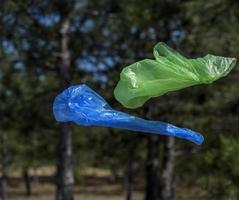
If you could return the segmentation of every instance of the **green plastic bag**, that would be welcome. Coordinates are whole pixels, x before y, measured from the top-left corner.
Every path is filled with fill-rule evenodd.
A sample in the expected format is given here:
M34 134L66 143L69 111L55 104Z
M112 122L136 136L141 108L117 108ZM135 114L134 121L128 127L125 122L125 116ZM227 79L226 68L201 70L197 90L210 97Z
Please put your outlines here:
M211 55L209 54L204 57L195 59L188 59L178 53L164 43L159 42L154 48L153 55L154 53L155 60L147 59L142 60L124 68L120 75L120 79L114 91L115 98L123 105L128 108L136 108L141 106L152 97L160 96L170 91L174 91L191 86L199 84L208 84L218 79L227 75L236 64L236 58L229 58Z

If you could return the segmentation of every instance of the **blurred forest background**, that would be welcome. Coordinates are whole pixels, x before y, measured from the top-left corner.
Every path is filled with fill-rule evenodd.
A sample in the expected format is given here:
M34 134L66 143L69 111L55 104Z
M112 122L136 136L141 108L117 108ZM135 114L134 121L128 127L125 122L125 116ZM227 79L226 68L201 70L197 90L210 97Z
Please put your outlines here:
M119 74L123 67L144 58L151 58L153 46L161 40L188 57L203 56L208 53L230 57L239 57L239 0L234 0L84 0L3 0L0 4L0 159L0 200L21 200L25 199L40 200L71 200L75 199L84 200L202 200L239 200L239 82L239 71L237 66L227 77L212 84L196 86L162 96L148 101L140 110L125 110L113 97L113 90L119 78ZM86 83L104 97L112 107L148 119L155 119L168 122L195 130L204 134L206 142L200 146L178 139L100 127L82 127L71 124L60 124L55 122L52 113L53 97L71 84Z

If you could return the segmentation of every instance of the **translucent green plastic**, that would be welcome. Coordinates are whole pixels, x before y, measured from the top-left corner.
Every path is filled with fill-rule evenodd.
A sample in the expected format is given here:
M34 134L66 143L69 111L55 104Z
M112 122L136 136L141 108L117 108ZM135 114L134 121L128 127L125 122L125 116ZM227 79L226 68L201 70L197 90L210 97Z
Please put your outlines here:
M211 55L209 54L201 58L193 59L188 59L169 47L165 44L160 42L154 48L153 55L154 53L155 60L147 59L142 60L124 68L120 75L120 79L114 91L115 98L124 106L128 108L136 108L141 106L152 97L158 97L168 92L177 90L199 84L209 84L218 79L227 75L236 64L236 58L230 58Z

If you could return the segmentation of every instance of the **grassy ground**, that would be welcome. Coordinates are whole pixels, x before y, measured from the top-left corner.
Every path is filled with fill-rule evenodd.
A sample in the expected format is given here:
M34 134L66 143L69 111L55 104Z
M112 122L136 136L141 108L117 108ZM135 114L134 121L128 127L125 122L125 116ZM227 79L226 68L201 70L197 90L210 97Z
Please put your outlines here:
M74 189L75 191L75 199L78 200L123 200L125 199L122 185L119 183L113 183L109 182L109 174L107 171L96 169L98 170L91 169L87 169L81 177L80 183L76 185ZM52 173L47 169L41 169L41 171L35 171L34 174L42 178L36 180L32 180L32 197L26 197L24 183L17 173L15 174L15 178L11 178L9 182L8 191L8 198L11 200L53 200L55 193L55 187L50 177ZM143 194L142 189L139 188L142 186L137 186L136 190L133 193L133 200L143 200ZM43 178L42 174L46 175Z
M113 183L109 181L110 174L108 170L100 169L88 168L84 170L81 169L80 179L74 188L76 200L125 200L125 198L121 179L118 183ZM32 179L31 183L32 189L32 194L30 197L26 197L25 192L24 182L20 176L20 172L16 170L11 172L11 177L8 184L8 200L54 200L55 194L55 186L53 183L53 174L55 174L54 168L48 166L35 169L30 170L31 177L39 177L36 179ZM176 200L189 200L196 199L205 200L205 192L202 186L193 184L194 188L186 184L181 179L180 184L176 184L175 197ZM143 180L135 180L134 187L133 196L133 200L144 200L144 189Z
M75 199L78 200L122 200L124 199L124 195L122 189L119 185L109 184L101 184L99 183L93 186L89 185L87 185L75 187L75 194L76 192ZM55 189L54 185L47 183L33 183L32 185L33 189L33 193L31 197L27 198L25 195L25 191L24 186L23 184L19 184L9 188L8 195L9 199L14 200L27 200L25 199L34 200L48 200L54 199L54 193ZM141 192L134 192L134 198L132 199L139 200L143 199L143 196Z

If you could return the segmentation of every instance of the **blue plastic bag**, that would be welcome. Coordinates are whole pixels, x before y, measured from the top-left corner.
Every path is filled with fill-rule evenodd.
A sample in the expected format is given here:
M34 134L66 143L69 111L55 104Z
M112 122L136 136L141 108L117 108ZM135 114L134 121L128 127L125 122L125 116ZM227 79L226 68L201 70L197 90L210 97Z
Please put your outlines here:
M180 128L170 124L158 121L145 120L116 110L112 109L104 99L98 94L86 85L83 84L69 87L56 97L54 101L53 108L53 112L56 120L60 122L74 122L79 125L90 126L98 126L111 127L125 129L133 131L149 133L172 136L188 140L197 144L201 144L204 140L203 136L201 134L185 128Z

